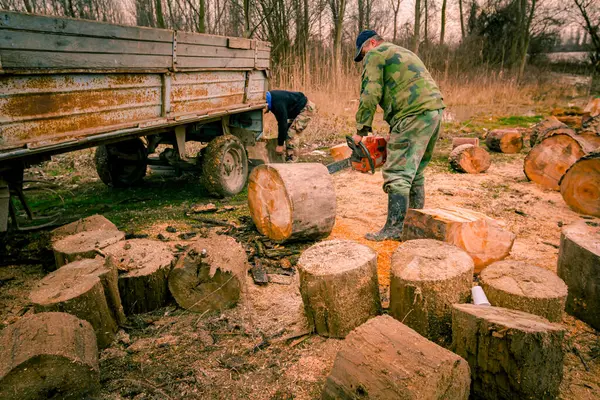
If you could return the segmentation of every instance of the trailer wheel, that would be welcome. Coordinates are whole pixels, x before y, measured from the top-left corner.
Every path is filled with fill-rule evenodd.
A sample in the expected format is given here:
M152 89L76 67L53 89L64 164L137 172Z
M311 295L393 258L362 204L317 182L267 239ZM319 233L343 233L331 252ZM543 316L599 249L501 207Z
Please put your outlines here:
M208 145L202 155L202 177L203 183L207 190L212 194L223 197L232 196L241 192L246 184L248 176L248 164L246 151L241 141L236 137L232 135L223 135L212 140Z
M143 179L146 174L147 166L147 151L143 142L139 139L134 139L113 144L97 146L95 157L96 170L100 178L106 185L114 187L128 187L137 184Z

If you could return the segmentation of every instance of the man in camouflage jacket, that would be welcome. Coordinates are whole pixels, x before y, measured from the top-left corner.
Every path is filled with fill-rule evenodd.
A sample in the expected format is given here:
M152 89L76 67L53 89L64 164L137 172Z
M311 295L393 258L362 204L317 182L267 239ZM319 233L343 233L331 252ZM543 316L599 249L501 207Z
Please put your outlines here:
M408 208L423 208L425 195L424 184L424 170L430 161L439 133L442 120L442 113L445 106L439 89L422 62L415 54L404 48L385 41L373 30L367 30L360 33L356 42L357 47L356 62L364 61L359 109L356 114L357 130L354 140L358 142L372 130L372 124L378 103L384 111L384 117L390 126L390 137L387 147L387 160L383 168L384 190L388 195L388 209L387 222L380 232L366 234L368 240L400 240L406 212Z

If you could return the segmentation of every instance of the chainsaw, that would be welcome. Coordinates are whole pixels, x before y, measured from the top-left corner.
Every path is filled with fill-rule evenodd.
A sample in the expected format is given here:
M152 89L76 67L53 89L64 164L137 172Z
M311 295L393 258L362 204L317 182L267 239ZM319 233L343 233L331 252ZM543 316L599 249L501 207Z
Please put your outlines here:
M363 137L362 141L356 144L351 136L346 136L346 143L353 152L349 158L332 163L327 166L329 173L332 174L349 167L357 171L365 173L370 172L374 175L375 169L381 166L385 163L387 155L386 148L387 142L384 137L374 136L367 136Z

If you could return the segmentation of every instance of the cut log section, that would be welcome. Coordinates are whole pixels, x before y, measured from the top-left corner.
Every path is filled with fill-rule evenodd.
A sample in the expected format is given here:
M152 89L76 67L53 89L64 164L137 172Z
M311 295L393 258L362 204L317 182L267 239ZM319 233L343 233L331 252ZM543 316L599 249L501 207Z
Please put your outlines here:
M115 243L102 251L108 256L113 256L119 271L118 287L124 309L127 314L145 313L164 306L168 298L167 278L171 268L174 257L168 246L162 242L145 239L134 239Z
M41 399L83 399L99 388L99 375L98 352L94 331L89 323L66 313L42 313L28 316L5 328L0 333L0 399L36 400Z
M168 286L171 293L180 307L193 312L202 313L210 311L221 311L236 306L244 287L248 266L247 257L243 247L232 237L220 235L216 235L208 238L199 239L192 244L187 252L178 259L168 278Z
M51 233L51 241L54 242L68 236L82 232L93 231L117 231L118 229L114 224L103 216L97 214L79 220L55 229Z
M466 144L470 144L476 147L479 147L479 138L458 137L452 139L452 148L453 150L458 147Z
M510 254L515 238L514 234L504 229L499 221L490 218L481 213L456 207L445 207L447 208L423 209L409 209L405 219L402 237L403 241L428 238L442 241L453 244L464 250L473 258L476 273L480 272L487 265L505 258Z
M600 217L600 149L578 160L569 168L560 181L560 189L562 197L569 207L578 213Z
M544 139L551 136L559 134L563 134L570 135L575 134L574 130L568 127L567 125L560 121L554 116L551 116L541 121L532 128L532 132L530 138L530 143L531 149L538 144Z
M552 323L541 317L520 311L497 307L466 304L453 305L453 351L468 361L472 378L471 394L473 398L484 399L549 399L557 397L563 374L563 352L562 347L565 330L561 325Z
M584 221L580 221L562 228L557 273L564 280L568 287L568 295L566 305L566 311L592 326L597 330L600 330L600 227L591 225Z
M391 266L390 301L389 312L391 316L404 323L425 337L435 342L449 343L451 339L452 315L452 304L467 302L470 296L473 283L474 264L472 258L464 251L453 245L436 240L428 239L420 239L403 242L392 255Z
M344 143L345 144L341 144L331 147L330 150L330 154L334 160L334 161L338 161L343 160L348 158L352 155L352 151L348 145Z
M470 370L467 362L462 358L426 339L405 325L388 316L379 316L371 319L350 333L343 342L342 346L337 355L331 372L326 381L322 395L322 400L349 400L366 398L375 399L425 399L464 400L468 399L470 388Z
M54 253L57 269L68 263L82 259L90 259L94 258L98 255L98 251L103 249L115 243L124 239L125 235L123 232L112 230L96 230L92 231L86 231L67 236L53 243L52 248Z
M286 240L317 239L328 236L331 232L335 221L336 203L333 181L325 165L313 163L302 163L300 164L274 164L258 166L252 173L249 179L248 198L250 213L259 232L273 240L281 242Z
M520 152L523 146L523 140L522 133L515 129L499 129L489 132L486 138L486 146L492 151L508 154L512 154Z
M352 330L374 316L380 314L381 310L377 272L377 254L368 247L352 241L344 240L332 240L318 243L303 252L297 264L300 280L300 291L303 300L305 312L308 320L318 334L326 337L343 338Z
M488 170L491 164L491 159L489 154L483 148L477 147L471 144L464 144L457 147L450 153L449 162L452 168L457 171L460 172L472 174L482 173Z
M518 261L506 260L490 264L480 275L480 283L490 303L495 306L518 310L541 316L552 322L561 322L567 296L567 287L563 280L549 270Z

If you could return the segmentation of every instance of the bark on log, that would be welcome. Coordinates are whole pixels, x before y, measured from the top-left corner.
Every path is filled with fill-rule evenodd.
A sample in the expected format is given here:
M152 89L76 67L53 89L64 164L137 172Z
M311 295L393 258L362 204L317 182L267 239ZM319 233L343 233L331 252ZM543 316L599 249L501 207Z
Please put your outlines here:
M106 231L118 231L118 228L110 221L103 216L97 214L79 220L55 229L51 233L51 241L54 242L68 236L82 232L103 230Z
M566 331L561 325L552 323L541 317L515 310L489 306L480 306L469 304L458 304L453 306L453 351L468 361L470 367L472 380L471 391L472 398L485 399L545 399L556 398L563 375L563 356L562 343Z
M106 255L113 257L119 271L118 286L124 310L128 314L145 313L164 306L168 298L168 289L167 280L174 258L172 252L165 243L147 239L133 239L116 243L102 250Z
M480 283L490 303L495 306L517 310L541 316L552 322L561 322L567 296L567 287L563 280L549 270L518 261L506 260L490 264L480 275Z
M330 154L334 160L334 161L338 161L343 160L348 158L352 155L352 151L348 146L348 145L344 143L345 144L341 144L331 147L330 150Z
M479 147L479 138L458 137L452 139L452 148L453 150L458 147L466 144L470 144L476 147Z
M323 164L303 163L301 164L274 164L259 166L252 173L249 178L248 199L251 216L259 232L273 240L281 242L287 240L316 239L328 236L332 231L335 220L336 200L332 178Z
M379 316L371 319L351 332L343 342L342 347L337 354L332 370L326 381L322 396L322 400L347 400L364 398L377 399L424 399L467 400L469 395L470 375L468 363L462 358L426 339L410 328L388 316Z
M515 129L500 129L489 132L486 138L486 145L491 151L500 152L507 154L512 154L520 152L523 146L523 138L521 132Z
M402 243L393 254L391 262L390 302L389 311L391 316L407 325L425 337L437 343L449 343L451 339L452 315L452 304L465 302L469 299L473 282L474 264L471 258L467 253L455 246L441 241L429 239L418 239Z
M475 266L475 273L479 272L487 265L505 258L509 255L516 236L502 227L500 222L490 218L481 213L456 207L447 207L432 209L409 209L405 219L402 237L403 241L426 238L439 240L453 244L466 251L473 259Z
M71 315L63 313L42 313L28 316L5 328L0 333L0 399L38 400L43 398L62 399L81 399L86 397L99 388L99 376L98 353L95 334L90 324Z
M124 239L125 235L123 232L112 230L101 230L97 231L86 231L77 233L63 238L53 243L52 248L54 253L57 269L68 263L82 259L93 259L98 255L98 251L103 249L115 243Z
M318 334L326 337L343 338L352 330L372 317L381 313L381 307L377 274L377 254L370 248L352 241L342 240L331 240L322 242L314 245L302 253L297 264L300 280L300 291L303 300L305 312L309 322Z
M457 171L472 174L481 173L487 171L491 164L491 160L490 156L483 148L475 146L471 144L463 144L453 149L449 157L449 162L452 168Z
M573 129L570 128L565 124L560 121L554 116L551 116L541 121L532 128L532 132L530 138L530 147L532 148L535 146L547 137L557 134L565 134L570 135L575 133Z
M568 293L566 305L566 311L600 331L600 227L590 225L584 221L580 221L562 228L557 273L564 280L568 287Z
M199 239L191 245L189 250L178 259L168 278L168 287L179 306L187 310L199 313L210 311L222 311L236 305L243 290L248 268L247 256L242 246L234 238L221 235L216 235L211 237Z
M560 181L560 189L562 197L569 207L578 213L600 217L600 149L581 158L577 161L569 168Z

